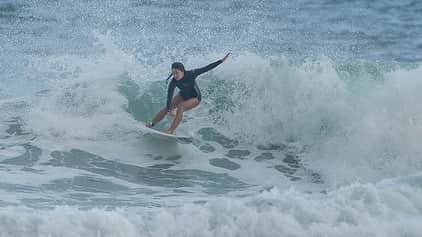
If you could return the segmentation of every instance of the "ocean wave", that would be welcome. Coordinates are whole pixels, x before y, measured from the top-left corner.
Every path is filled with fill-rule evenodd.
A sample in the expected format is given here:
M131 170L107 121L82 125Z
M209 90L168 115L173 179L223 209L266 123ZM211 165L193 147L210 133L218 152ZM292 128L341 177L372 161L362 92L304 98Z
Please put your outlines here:
M293 189L281 191L275 188L252 197L238 199L228 198L218 198L204 203L188 204L176 207L168 207L149 209L96 209L82 210L71 207L58 207L48 210L37 210L20 207L0 208L0 235L7 236L123 236L127 237L134 236L274 236L352 236L418 236L421 230L420 224L422 207L420 201L422 197L421 189L406 185L361 184L356 183L349 186L323 194L304 194Z

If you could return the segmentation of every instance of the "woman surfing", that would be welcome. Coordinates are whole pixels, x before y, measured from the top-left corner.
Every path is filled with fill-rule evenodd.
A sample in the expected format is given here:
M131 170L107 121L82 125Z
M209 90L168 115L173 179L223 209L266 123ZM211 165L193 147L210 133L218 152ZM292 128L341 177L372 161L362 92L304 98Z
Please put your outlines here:
M172 78L168 86L166 107L160 110L151 122L147 123L146 126L151 128L162 120L167 114L171 114L171 111L177 108L176 114L170 127L165 132L169 134L174 134L176 129L183 117L183 113L199 105L201 101L201 94L198 86L196 83L196 78L200 75L215 68L222 63L229 57L230 53L228 53L223 58L204 67L191 70L185 70L184 65L179 62L174 62L171 66L171 73L167 79ZM178 94L173 97L174 91L176 87L180 90Z

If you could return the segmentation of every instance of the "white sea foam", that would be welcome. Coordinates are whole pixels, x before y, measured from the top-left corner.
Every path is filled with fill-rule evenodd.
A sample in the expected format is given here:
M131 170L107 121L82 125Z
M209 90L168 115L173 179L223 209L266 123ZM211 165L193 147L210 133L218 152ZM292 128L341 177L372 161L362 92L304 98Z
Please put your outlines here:
M1 218L0 229L2 236L117 236L161 236L289 236L418 236L422 230L420 225L422 213L422 193L420 189L404 184L393 183L396 185L372 184L361 184L357 183L323 194L305 194L292 189L284 191L273 189L251 197L243 198L219 198L211 200L204 204L187 204L177 207L146 209L131 208L127 209L109 210L92 209L88 210L81 210L71 207L57 207L53 210L38 210L16 207L0 208L0 214Z

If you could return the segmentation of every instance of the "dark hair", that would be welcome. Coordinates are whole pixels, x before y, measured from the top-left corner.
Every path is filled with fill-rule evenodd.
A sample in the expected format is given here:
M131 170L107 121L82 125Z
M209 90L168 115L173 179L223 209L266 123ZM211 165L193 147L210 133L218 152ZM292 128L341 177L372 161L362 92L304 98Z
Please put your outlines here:
M168 84L168 80L172 77L172 73L169 73L171 74L167 77L166 82L166 86Z
M185 69L183 64L179 62L174 62L173 64L172 62L171 68L173 69L177 69L183 72L185 72ZM172 73L169 73L171 74L167 77L166 81L166 85L168 84L168 80L172 77Z
M177 69L183 72L185 72L185 69L183 64L179 62L174 62L171 66L172 69Z

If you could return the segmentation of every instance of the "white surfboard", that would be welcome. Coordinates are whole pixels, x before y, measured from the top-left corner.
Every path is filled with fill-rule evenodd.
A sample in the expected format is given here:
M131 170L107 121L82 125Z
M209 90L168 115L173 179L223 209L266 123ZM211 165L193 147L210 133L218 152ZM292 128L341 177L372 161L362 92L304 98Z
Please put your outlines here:
M161 139L172 140L183 142L192 142L192 137L187 135L177 134L170 134L147 127L144 123L141 123L141 131L142 131L144 135L146 135Z

